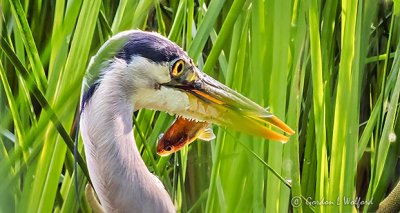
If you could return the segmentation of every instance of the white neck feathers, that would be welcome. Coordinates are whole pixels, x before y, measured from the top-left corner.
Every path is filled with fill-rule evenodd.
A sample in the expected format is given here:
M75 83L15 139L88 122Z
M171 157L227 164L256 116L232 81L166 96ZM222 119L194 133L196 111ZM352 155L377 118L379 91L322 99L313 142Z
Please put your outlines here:
M132 88L128 88L120 81L127 80L123 69L115 69L103 77L102 81L88 103L85 106L80 123L90 177L104 209L108 212L171 212L176 211L168 194L159 180L152 174L148 170L142 159L134 141L132 129L132 114L134 110L131 100L134 96L127 91L132 91Z

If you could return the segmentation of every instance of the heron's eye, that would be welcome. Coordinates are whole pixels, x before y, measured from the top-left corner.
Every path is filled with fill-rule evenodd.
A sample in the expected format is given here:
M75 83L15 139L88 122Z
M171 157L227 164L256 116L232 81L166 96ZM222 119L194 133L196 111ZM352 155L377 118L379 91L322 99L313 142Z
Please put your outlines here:
M171 146L167 146L163 149L165 149L165 151L171 151L172 149L172 147Z
M185 66L185 62L181 59L179 59L173 64L172 68L171 73L174 77L177 77L181 75L183 71Z

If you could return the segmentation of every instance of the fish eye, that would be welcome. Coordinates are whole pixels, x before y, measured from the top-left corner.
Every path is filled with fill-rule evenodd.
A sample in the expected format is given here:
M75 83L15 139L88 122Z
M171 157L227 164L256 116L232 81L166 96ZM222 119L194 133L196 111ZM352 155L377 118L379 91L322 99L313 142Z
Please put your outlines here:
M166 151L171 151L172 150L172 146L167 146L163 149Z
M177 59L179 60L176 60L172 66L171 72L172 76L177 77L181 75L184 70L185 64L185 62L181 59Z

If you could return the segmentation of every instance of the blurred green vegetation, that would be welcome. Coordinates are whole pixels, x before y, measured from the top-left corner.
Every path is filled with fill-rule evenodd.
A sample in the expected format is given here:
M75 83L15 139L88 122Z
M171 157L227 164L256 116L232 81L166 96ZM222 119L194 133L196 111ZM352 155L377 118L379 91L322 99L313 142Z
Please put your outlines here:
M181 0L125 0L115 1L85 0L0 0L0 181L0 212L77 212L79 207L84 212L91 211L82 193L86 182L84 160L79 160L78 178L80 194L76 195L74 180L73 158L74 121L79 103L80 87L89 59L110 36L124 30L133 29L156 31L182 46L205 72L264 106L269 106L271 111L298 132L285 144L246 135L224 128L214 127L218 139L209 143L198 142L169 157L156 156L155 148L158 135L166 130L173 118L164 113L145 110L135 113L135 135L137 144L148 167L158 175L170 193L179 212L339 212L374 211L399 180L400 124L398 117L400 86L400 25L398 15L400 6L387 1L258 0ZM345 204L345 199L367 201L367 205ZM333 201L333 205L311 205L310 201ZM277 172L285 181L272 173ZM80 140L79 149L83 151Z

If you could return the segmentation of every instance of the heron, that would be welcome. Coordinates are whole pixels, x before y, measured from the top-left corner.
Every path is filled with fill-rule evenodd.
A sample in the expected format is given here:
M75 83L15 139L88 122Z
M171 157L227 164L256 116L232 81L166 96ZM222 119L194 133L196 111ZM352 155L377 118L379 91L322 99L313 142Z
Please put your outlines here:
M176 212L175 207L168 193L159 179L149 171L142 159L134 140L133 131L133 112L143 108L164 111L172 115L178 115L195 121L211 123L232 128L247 133L283 142L288 141L288 136L274 131L264 124L268 123L280 129L290 135L294 133L292 129L264 108L235 91L210 77L199 69L185 51L176 44L157 33L137 30L131 30L116 34L107 41L91 59L83 83L81 95L81 110L80 127L90 179L103 209L107 212Z

